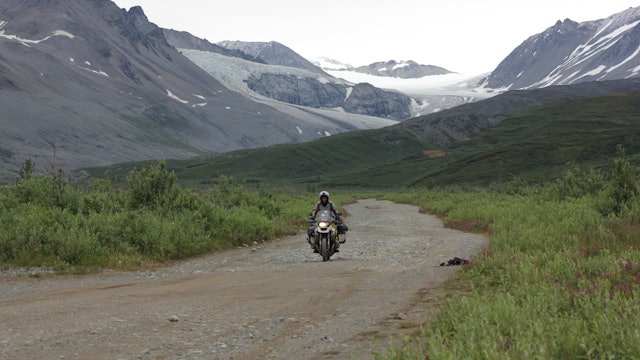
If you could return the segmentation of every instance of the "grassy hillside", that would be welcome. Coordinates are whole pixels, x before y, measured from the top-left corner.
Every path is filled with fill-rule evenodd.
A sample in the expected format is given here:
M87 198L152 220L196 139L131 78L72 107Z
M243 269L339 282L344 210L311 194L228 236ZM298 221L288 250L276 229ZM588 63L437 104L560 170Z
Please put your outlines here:
M416 177L413 185L456 183L470 183L483 184L508 181L518 178L527 181L543 181L559 176L569 163L598 167L610 164L612 158L616 156L616 147L621 144L633 158L640 148L640 94L635 93L561 102L529 109L507 119L498 125L468 140L452 144L447 150L448 156L434 161L425 160L414 166L424 171L422 177Z
M268 185L317 186L324 184L333 184L336 178L343 176L348 179L350 174L355 171L367 171L371 168L393 164L409 156L420 153L425 145L413 137L403 132L380 129L357 131L335 135L307 143L280 145L256 149L240 150L215 156L179 161L167 161L168 166L174 171L183 184L196 186L209 184L222 176L232 177L250 184ZM117 183L122 183L131 169L150 165L155 162L137 162L117 165L105 168L86 169L93 177L106 177ZM350 185L348 180L344 185Z
M217 156L180 161L167 162L184 184L207 184L221 176L230 176L248 183L305 186L320 186L324 184L343 187L396 187L463 185L483 185L513 181L540 182L560 176L569 163L588 167L609 165L616 154L617 144L624 147L632 163L640 163L640 157L634 155L640 151L640 92L583 99L569 100L532 108L512 114L497 125L473 137L440 148L432 144L419 141L407 131L396 127L345 133L302 144L283 145L233 152ZM134 165L139 167L145 164L123 164L114 167L89 170L93 176L107 176L114 180L122 180Z

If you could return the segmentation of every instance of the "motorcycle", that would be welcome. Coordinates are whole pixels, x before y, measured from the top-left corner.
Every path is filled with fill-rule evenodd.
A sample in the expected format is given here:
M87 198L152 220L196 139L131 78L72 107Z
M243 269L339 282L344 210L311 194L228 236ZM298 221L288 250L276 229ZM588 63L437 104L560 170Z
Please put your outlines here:
M322 257L323 261L328 261L332 255L336 252L337 248L336 242L344 243L346 234L338 234L337 225L341 224L341 220L334 218L330 210L320 210L316 215L315 219L309 219L308 223L313 224L314 228L313 232L308 240L313 247L315 252L318 252Z

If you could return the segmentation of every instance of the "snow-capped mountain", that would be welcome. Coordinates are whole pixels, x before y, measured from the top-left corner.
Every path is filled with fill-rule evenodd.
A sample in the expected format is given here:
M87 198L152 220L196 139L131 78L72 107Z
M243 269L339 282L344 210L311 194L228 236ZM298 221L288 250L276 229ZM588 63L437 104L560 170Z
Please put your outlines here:
M226 41L216 44L222 47L233 50L238 50L263 60L268 64L285 66L303 69L323 75L327 75L318 67L288 47L275 41L265 42Z
M355 68L351 64L345 63L339 60L327 57L318 57L309 60L315 65L326 71L339 70L347 70Z
M447 74L452 72L440 67L432 65L422 65L410 60L399 61L391 60L384 62L376 62L366 66L362 66L351 69L350 70L361 73L386 77L392 77L408 79L413 78L420 78L426 76L440 75Z
M321 57L310 60L316 65L332 76L343 79L352 83L368 83L378 88L396 91L409 95L414 99L411 111L414 117L429 114L460 105L470 103L494 96L498 93L478 87L481 83L489 74L467 75L451 72L443 68L430 65L420 65L413 61L397 61L377 62L369 65L356 67L332 58Z
M316 113L326 116L339 112L345 127L347 122L355 129L380 127L390 125L411 116L410 109L411 99L405 95L373 89L373 86L367 84L373 93L362 93L361 89L366 88L365 84L353 84L341 79L308 71L300 68L256 63L235 57L229 57L211 52L189 49L179 49L183 54L215 78L222 82L226 87L256 101L267 104L283 112L296 116L301 116L306 113ZM328 129L319 133L329 135L337 132L333 129Z
M409 95L413 99L411 112L414 117L429 114L460 105L478 101L496 95L496 91L489 91L478 87L488 74L467 75L451 72L441 67L430 65L421 65L411 60L405 61L396 61L376 62L368 65L356 67L332 58L318 57L310 61L332 76L343 79L352 83L368 83L378 88L396 91Z
M276 42L219 42L218 45L237 51L245 52L258 59L262 60L267 64L261 64L218 55L218 51L203 51L194 49L193 45L202 41L183 39L173 43L182 53L208 72L215 78L226 84L229 88L261 101L269 99L288 104L317 109L326 109L346 113L370 116L397 121L405 120L417 114L413 111L416 101L409 96L395 91L379 89L367 83L353 83L343 79L336 78L314 65L291 49Z
M368 83L380 89L391 89L411 96L414 100L412 111L414 117L429 114L460 105L478 101L497 95L499 93L478 87L480 83L489 74L482 74L473 76L454 73L439 75L426 76L419 78L407 79L378 76L351 71L339 70L327 70L331 75L345 79L353 83Z
M425 65L419 64L412 60L407 60L397 61L393 60L377 62L362 66L355 67L350 64L344 63L338 60L325 57L310 59L313 64L326 71L346 71L384 77L392 77L406 79L419 78L427 76L449 74L454 73L442 67L431 65Z
M564 85L584 82L630 78L640 76L640 7L635 7L600 20L579 23L569 20L559 21L553 26L541 33L530 37L505 58L486 80L485 87L500 90L538 88L553 85Z

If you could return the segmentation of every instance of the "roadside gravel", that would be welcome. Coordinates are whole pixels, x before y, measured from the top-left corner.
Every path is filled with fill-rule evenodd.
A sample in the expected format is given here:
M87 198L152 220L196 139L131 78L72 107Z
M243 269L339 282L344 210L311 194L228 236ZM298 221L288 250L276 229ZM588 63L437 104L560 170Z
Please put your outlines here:
M48 276L40 271L38 276L28 276L28 270L0 270L0 359L374 359L372 352L384 352L389 336L416 331L422 321L436 310L437 301L443 294L442 286L460 267L439 266L453 257L470 258L488 243L485 237L444 228L438 218L418 213L418 207L368 199L347 206L349 231L347 241L329 262L325 262L310 250L303 234L201 257L152 271L125 272L111 271L79 276Z

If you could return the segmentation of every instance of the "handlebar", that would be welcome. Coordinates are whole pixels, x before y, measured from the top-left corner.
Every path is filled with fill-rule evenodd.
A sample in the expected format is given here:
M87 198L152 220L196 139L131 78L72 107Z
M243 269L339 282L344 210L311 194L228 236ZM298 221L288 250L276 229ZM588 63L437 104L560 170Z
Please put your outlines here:
M333 218L331 222L337 224L342 224L342 220L337 218ZM313 224L317 222L317 220L313 218L311 218L306 221L307 224Z

